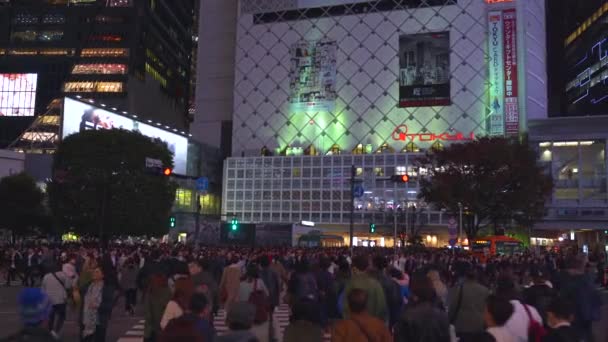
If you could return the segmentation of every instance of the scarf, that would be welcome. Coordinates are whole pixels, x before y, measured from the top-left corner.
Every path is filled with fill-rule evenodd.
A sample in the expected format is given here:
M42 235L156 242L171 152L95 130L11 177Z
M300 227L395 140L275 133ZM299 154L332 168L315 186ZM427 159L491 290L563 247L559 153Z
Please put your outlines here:
M96 327L98 323L98 310L102 300L102 296L103 282L93 283L89 286L84 299L83 318L84 331L83 329L83 337L89 336L95 333Z

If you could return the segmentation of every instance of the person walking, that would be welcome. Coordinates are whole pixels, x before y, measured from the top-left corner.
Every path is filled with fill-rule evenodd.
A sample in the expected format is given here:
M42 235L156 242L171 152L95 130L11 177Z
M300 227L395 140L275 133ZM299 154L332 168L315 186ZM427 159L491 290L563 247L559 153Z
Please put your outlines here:
M297 342L322 341L323 337L323 329L320 323L320 317L318 316L319 308L318 309L319 303L310 299L304 298L296 302L293 307L289 325L285 329L283 339L284 342Z
M486 304L486 308L484 316L484 320L487 327L486 331L477 338L469 340L463 340L463 342L514 342L515 340L510 333L504 326L514 312L513 305L507 300L498 297L494 295L490 295L487 299Z
M349 310L349 317L336 323L332 331L331 338L331 342L392 342L392 336L384 321L373 316L367 311L368 296L365 290L358 288L351 288L347 295L347 299Z
M270 329L269 326L269 320L270 316L269 311L270 306L268 289L259 275L259 270L256 264L249 264L245 275L240 283L238 301L247 301L254 305L256 310L254 318L254 323L252 330L260 342L268 342Z
M242 274L241 269L240 260L235 256L233 256L228 267L224 268L221 279L219 287L220 291L220 302L224 305L224 309L228 312L232 303L238 300L239 289L240 279Z
M51 309L51 302L47 295L40 289L36 288L25 288L19 295L18 299L19 307L19 313L23 324L23 328L18 333L1 340L3 342L55 342L56 340L51 334L48 328L48 320Z
M123 289L125 297L125 312L129 315L134 316L135 312L136 303L137 295L137 278L139 270L136 264L134 259L130 258L125 262L125 266L121 268L120 275L120 285L121 289Z
M51 333L55 338L59 339L66 316L68 293L76 283L69 277L57 266L52 270L50 266L46 266L51 270L43 278L41 288L48 296L52 306L49 318L49 329Z
M144 328L144 342L156 342L162 330L160 325L165 309L171 298L171 291L169 290L167 278L161 274L153 274L148 279L148 287L145 291L147 292L145 297L144 306L144 317L145 321Z
M367 273L369 266L368 258L364 256L355 256L352 262L353 266L351 278L346 285L342 294L345 299L352 289L361 289L366 291L367 295L366 307L369 314L374 317L387 322L389 317L385 296L383 289L379 282L368 274ZM349 318L350 308L348 301L346 301L342 313L344 318Z
M425 274L419 274L412 277L410 283L410 300L395 328L395 341L404 342L448 342L451 340L449 323L446 312L442 309L438 303L435 291L431 281Z
M110 284L105 282L105 277L103 269L98 266L92 270L91 283L82 287L80 291L83 296L80 318L81 336L83 342L104 342L106 339L106 333L113 306L115 288Z
M490 292L487 288L479 283L476 278L476 273L471 266L464 266L464 271L465 277L463 283L451 289L448 296L448 310L450 323L455 327L457 336L463 339L478 334L484 330L484 315L487 297L489 296Z

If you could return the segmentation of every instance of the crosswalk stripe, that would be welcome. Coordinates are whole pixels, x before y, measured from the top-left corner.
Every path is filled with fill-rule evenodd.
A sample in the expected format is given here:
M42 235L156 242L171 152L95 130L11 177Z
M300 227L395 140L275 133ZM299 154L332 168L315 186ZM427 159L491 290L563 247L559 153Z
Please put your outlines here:
M128 336L142 336L144 335L144 331L142 330L138 331L127 331L126 334Z
M128 338L122 337L117 340L117 342L143 342L143 338Z
M142 324L141 324L134 326L133 329L144 329L144 325ZM146 322L141 322L144 323Z

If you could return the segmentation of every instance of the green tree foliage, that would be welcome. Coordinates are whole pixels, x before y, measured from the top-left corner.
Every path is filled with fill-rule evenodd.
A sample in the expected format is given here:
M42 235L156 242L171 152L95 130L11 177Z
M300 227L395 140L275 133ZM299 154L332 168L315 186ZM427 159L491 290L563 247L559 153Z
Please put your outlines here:
M19 174L8 176L0 179L0 228L10 230L15 235L25 235L30 233L36 228L40 228L45 222L45 212L43 204L43 200L44 196L42 191L36 184L35 180L24 172Z
M74 231L81 234L100 235L105 238L117 235L145 235L158 236L166 233L169 214L175 198L176 185L169 178L158 174L152 174L145 169L145 157L161 160L164 167L173 167L172 155L165 143L159 140L153 140L136 132L121 130L99 130L87 131L72 135L63 140L54 157L54 179L48 184L49 202L56 223L60 225L63 231Z
M536 221L543 217L545 201L552 192L553 184L552 180L537 163L536 154L525 141L503 138L482 138L465 144L453 144L443 150L435 151L418 160L418 166L427 169L427 175L420 180L420 198L437 208L445 209L457 217L460 202L464 210L463 227L469 239L475 238L480 228L489 227L496 231L502 228L508 228L515 224L528 228Z

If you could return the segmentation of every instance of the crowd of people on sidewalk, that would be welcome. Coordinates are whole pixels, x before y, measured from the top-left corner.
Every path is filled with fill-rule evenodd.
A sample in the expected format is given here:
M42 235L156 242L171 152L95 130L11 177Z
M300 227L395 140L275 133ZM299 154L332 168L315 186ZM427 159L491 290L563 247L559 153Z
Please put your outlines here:
M395 254L393 249L377 248L355 248L353 255L347 248L320 248L316 249L278 248L209 247L177 245L111 245L103 251L95 245L68 244L64 245L7 249L1 260L8 286L18 275L26 286L19 298L24 329L6 341L53 341L61 339L63 323L69 306L78 313L81 341L104 342L109 323L119 297L124 297L125 314L134 315L138 300L143 301L144 341L208 341L267 342L277 338L272 320L273 311L282 303L288 303L291 313L290 323L280 335L285 342L323 341L323 336L329 334L334 342L385 341L429 342L476 341L517 342L593 341L592 323L600 319L601 299L597 286L596 261L606 256L589 256L571 251L532 253L514 256L495 256L482 261L467 253L436 249L404 249ZM228 330L218 333L213 322L221 307L225 311ZM40 279L40 288L31 288Z

